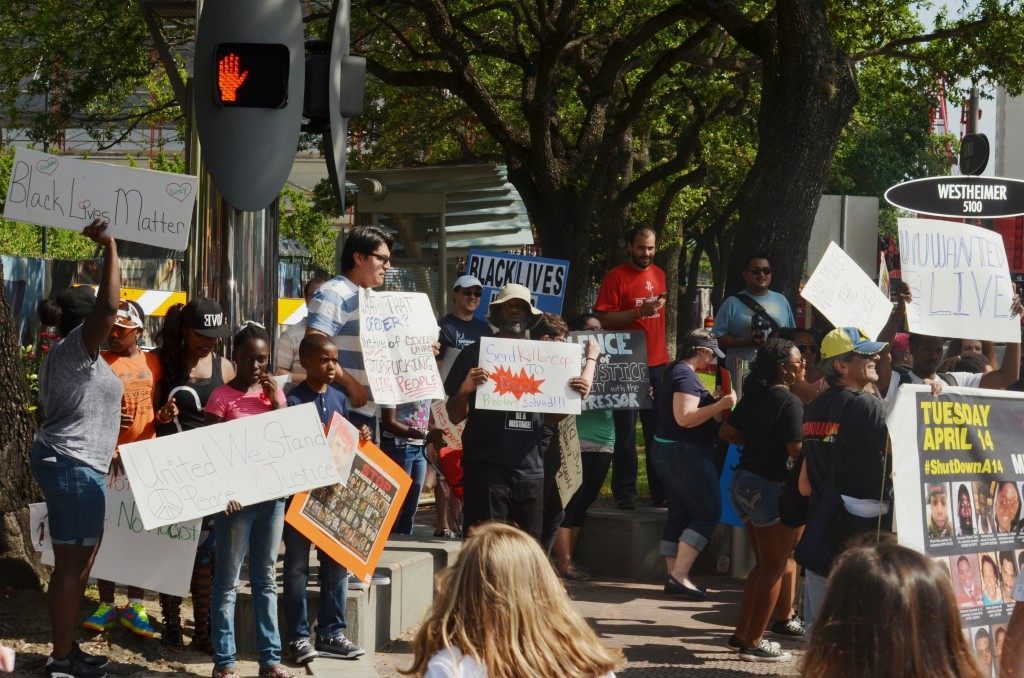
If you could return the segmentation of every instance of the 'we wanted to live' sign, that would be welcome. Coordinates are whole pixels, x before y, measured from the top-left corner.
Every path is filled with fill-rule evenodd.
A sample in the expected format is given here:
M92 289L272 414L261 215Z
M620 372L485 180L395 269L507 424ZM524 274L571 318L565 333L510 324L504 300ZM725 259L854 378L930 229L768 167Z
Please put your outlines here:
M81 232L92 220L99 218L109 221L109 231L115 238L181 251L186 249L197 189L197 179L193 176L113 165L64 156L56 156L18 147L14 158L3 216L8 219Z

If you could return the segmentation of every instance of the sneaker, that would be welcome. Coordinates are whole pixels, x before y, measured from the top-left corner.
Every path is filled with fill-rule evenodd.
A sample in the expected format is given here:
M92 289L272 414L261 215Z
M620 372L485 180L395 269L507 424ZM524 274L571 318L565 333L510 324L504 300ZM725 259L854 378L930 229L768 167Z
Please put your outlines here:
M88 665L99 668L105 667L109 662L108 656L88 654L75 642L69 655Z
M369 589L369 585L356 577L355 575L349 574L348 581L348 589L354 591L364 591Z
M787 651L782 650L778 644L763 639L754 647L745 647L739 651L739 655L740 659L745 661L762 662L778 662L789 661L793 656Z
M117 614L115 609L109 604L101 602L95 612L82 622L83 627L92 631L101 633L113 629L117 623Z
M88 664L72 652L65 660L57 661L52 655L47 658L45 669L45 674L52 678L104 678L107 674L103 668Z
M728 646L737 652L743 648L743 644L738 637L733 633L728 640Z
M371 577L370 584L376 586L382 586L391 584L391 580L390 576L379 572L375 572Z
M319 656L317 651L310 642L308 638L300 638L289 643L288 648L290 654L294 662L298 664L306 664Z
M779 636L794 637L804 637L806 634L803 620L796 615L792 618L784 621L780 620L773 622L769 630L772 633Z
M156 637L156 632L149 619L147 611L142 603L129 603L120 609L120 624L138 636L151 639Z
M343 634L339 633L329 638L317 638L315 646L317 651L322 655L347 659L353 659L366 654L364 650L348 639Z

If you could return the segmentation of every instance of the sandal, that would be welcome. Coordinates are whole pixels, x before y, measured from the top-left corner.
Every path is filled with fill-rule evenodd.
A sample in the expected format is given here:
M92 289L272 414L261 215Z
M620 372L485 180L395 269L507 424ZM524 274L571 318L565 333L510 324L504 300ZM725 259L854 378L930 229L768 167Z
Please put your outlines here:
M261 667L259 671L259 678L292 678L292 676L283 665L278 664L266 667Z
M238 678L239 675L234 667L214 667L212 673L212 678Z

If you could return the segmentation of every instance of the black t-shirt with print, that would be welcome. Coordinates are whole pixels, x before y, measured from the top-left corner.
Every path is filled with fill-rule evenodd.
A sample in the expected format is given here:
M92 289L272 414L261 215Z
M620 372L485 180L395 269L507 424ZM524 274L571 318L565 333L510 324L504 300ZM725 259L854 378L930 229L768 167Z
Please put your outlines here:
M449 347L459 351L463 350L468 346L484 337L494 336L490 326L487 322L474 317L467 321L459 318L453 314L448 314L440 319L439 324L440 331L439 336L439 342L441 346L437 359L443 361Z
M543 477L543 466L540 448L543 414L536 413L477 409L475 405L475 393L469 398L469 411L462 437L463 447L463 463L471 465L475 462L483 462L514 469L526 477ZM476 342L465 348L456 359L444 384L446 394L450 397L456 393L471 369L479 364L480 343Z
M784 482L787 476L787 459L786 444L802 441L802 425L804 409L800 400L787 389L782 387L770 387L763 393L747 394L740 400L728 421L743 434L744 444L738 467L772 481Z

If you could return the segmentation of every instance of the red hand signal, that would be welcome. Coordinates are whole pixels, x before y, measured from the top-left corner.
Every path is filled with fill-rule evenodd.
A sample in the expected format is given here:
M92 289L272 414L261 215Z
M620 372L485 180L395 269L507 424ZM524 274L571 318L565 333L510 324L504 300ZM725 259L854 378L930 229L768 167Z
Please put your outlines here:
M221 100L225 102L233 102L237 101L237 91L242 85L246 79L249 73L249 71L239 72L239 56L230 53L221 59L218 65L218 86L220 90Z

